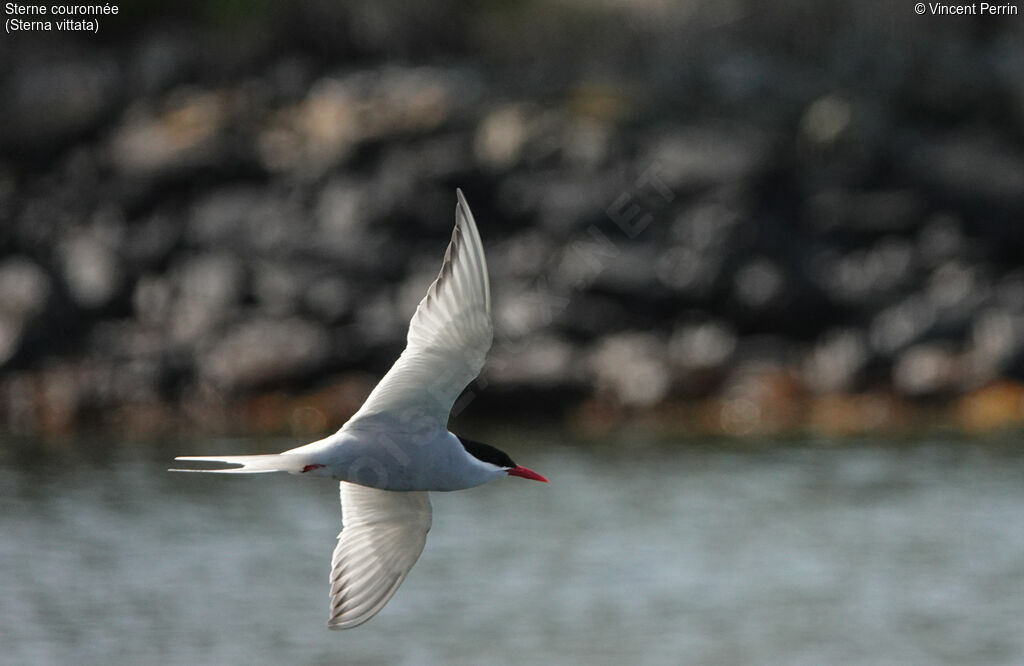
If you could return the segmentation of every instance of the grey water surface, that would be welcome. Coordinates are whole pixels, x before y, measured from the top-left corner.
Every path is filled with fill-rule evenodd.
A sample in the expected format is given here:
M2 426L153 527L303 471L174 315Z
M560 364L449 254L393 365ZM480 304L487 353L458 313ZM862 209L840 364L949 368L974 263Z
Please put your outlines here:
M811 664L1024 664L1024 456L957 442L888 447L873 443L832 448L814 445L749 451L724 451L711 445L634 453L610 447L602 453L559 447L515 451L516 460L548 476L550 485L510 478L470 491L434 495L435 519L425 552L398 594L372 622L347 632L328 632L326 577L340 518L335 483L280 475L183 475L166 473L171 453L215 452L210 442L195 442L174 452L122 445L102 455L74 443L44 454L23 442L0 453L0 662L15 664ZM255 448L237 441L222 453Z

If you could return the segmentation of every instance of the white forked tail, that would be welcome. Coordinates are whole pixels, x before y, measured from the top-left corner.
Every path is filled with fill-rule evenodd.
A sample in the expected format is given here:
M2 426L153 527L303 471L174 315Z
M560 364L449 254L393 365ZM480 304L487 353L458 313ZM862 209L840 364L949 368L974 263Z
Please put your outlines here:
M180 461L218 462L243 466L224 469L171 469L168 471L181 472L224 473L263 473L284 471L295 474L302 473L308 464L308 455L280 454L230 456L179 456L174 459Z

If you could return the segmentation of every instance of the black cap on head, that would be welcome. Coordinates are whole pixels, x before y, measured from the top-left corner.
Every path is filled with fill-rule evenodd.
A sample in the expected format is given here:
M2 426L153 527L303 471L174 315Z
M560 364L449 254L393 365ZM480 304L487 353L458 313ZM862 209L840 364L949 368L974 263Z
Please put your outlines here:
M492 446L457 436L459 440L468 453L479 460L504 468L514 468L517 466L508 455L502 451Z

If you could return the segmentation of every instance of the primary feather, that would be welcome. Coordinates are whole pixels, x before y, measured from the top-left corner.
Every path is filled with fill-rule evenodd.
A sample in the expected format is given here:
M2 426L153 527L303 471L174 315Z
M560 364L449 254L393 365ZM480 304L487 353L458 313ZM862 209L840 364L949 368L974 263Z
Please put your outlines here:
M331 609L328 627L332 629L345 629L359 625L373 617L393 595L421 554L431 523L431 508L428 492L393 492L340 482L343 528L333 555L330 581Z
M429 421L434 427L445 428L453 404L463 390L480 373L493 338L489 282L483 248L475 222L462 193L457 190L456 223L440 272L419 304L410 322L405 350L344 428L356 428L382 414L414 417Z

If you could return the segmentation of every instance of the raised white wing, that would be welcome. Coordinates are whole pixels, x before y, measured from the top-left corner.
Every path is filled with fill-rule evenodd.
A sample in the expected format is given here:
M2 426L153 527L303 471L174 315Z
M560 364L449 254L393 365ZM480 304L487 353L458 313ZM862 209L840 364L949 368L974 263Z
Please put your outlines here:
M484 252L477 227L461 190L457 190L456 224L439 275L429 288L411 320L405 350L345 427L354 427L369 419L388 418L390 428L403 425L421 432L430 427L445 427L452 407L461 392L480 373L493 338L489 282Z
M340 482L343 528L333 555L331 577L331 609L328 624L329 629L347 629L366 622L381 610L402 583L422 552L431 523L431 506L427 492L393 492Z

